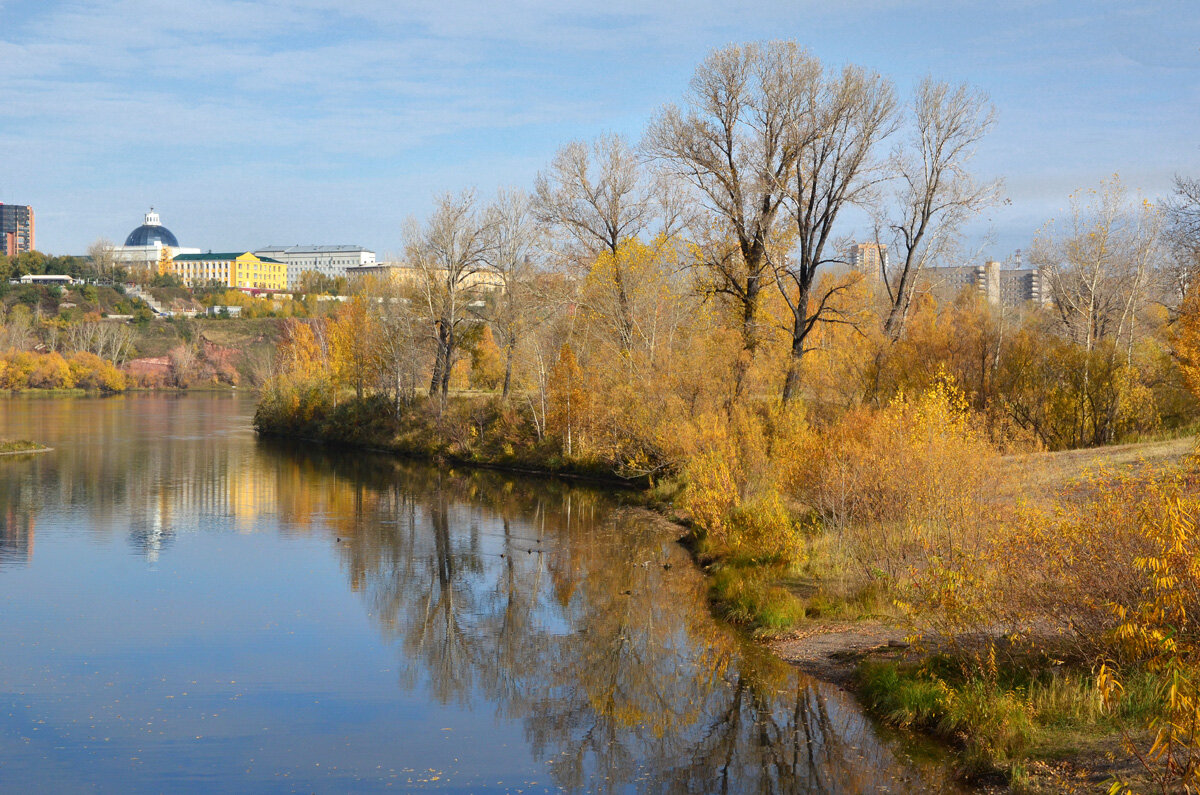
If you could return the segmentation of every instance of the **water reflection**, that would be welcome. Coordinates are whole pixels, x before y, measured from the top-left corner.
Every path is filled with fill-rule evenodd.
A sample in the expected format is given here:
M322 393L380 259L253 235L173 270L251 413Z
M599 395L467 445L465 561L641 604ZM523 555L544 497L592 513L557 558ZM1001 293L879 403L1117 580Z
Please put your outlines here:
M802 676L715 622L703 601L703 582L673 538L672 529L594 489L406 465L389 458L256 441L246 428L247 401L223 397L132 396L112 401L6 401L0 437L22 427L59 448L38 459L0 464L0 583L5 565L31 561L35 523L53 523L56 511L83 511L91 534L122 535L149 562L186 554L180 540L189 533L266 532L324 540L384 642L395 650L397 687L430 701L471 711L483 726L495 721L519 723L530 755L558 787L570 790L673 792L806 792L927 791L947 788L939 769L906 760L900 746L882 741L845 694Z
M322 492L341 509L306 504L306 511L325 513L353 588L360 591L381 632L400 646L401 686L427 689L438 701L492 705L502 717L520 720L535 758L547 761L555 784L569 790L692 792L844 792L936 790L946 786L937 769L916 767L878 739L874 729L845 694L801 675L714 621L703 602L703 583L673 539L673 530L638 511L619 508L597 491L551 483L507 480L489 473L445 472L386 460L277 446L288 466L306 470L299 482L327 482ZM298 516L283 498L281 515Z

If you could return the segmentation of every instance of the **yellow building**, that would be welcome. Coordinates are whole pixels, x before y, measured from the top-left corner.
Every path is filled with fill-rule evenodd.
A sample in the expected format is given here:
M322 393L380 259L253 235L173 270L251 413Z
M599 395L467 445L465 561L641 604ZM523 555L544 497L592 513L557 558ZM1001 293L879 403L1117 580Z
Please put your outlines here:
M170 271L188 286L199 286L215 280L230 288L241 289L285 290L287 285L287 267L285 263L266 257L260 257L250 252L238 253L225 253L181 254L171 260Z

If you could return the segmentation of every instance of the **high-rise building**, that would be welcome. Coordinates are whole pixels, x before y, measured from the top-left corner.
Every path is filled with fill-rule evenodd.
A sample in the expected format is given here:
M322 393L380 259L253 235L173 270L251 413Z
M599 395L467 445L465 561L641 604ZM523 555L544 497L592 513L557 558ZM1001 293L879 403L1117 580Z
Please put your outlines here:
M35 250L35 232L34 213L30 206L6 204L0 203L0 235L3 239L4 252L8 257L13 257L21 253Z
M979 265L951 266L927 268L922 273L922 277L935 294L945 300L950 300L965 289L970 288L977 292L981 298L991 305L1020 306L1030 303L1045 305L1050 299L1045 273L1037 268L1002 268L1000 262L988 261Z
M849 258L849 263L851 267L862 272L868 276L878 278L887 268L889 264L888 250L884 244L872 242L854 244L850 247Z

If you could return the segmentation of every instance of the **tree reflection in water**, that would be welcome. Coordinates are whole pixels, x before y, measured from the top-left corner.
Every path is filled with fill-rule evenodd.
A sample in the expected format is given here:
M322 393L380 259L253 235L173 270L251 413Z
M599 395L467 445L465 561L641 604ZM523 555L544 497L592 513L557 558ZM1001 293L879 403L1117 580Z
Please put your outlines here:
M489 473L464 473L403 465L387 459L288 449L277 454L275 466L304 470L279 480L305 483L305 512L314 489L325 501L315 508L334 534L353 588L360 591L384 635L398 642L403 687L425 687L437 700L481 709L493 704L500 718L521 720L535 757L546 763L556 784L569 790L675 792L798 792L935 791L952 789L937 766L913 764L894 743L885 743L844 693L803 676L715 621L706 606L702 579L673 538L672 528L595 490L542 481L515 481ZM288 490L280 489L280 510L288 512Z
M675 530L596 489L399 464L394 459L253 441L230 425L241 404L228 397L132 396L113 400L61 403L12 401L3 417L8 427L50 442L58 451L29 461L8 461L0 486L0 576L34 554L35 518L44 503L87 514L86 532L97 536L124 535L143 556L171 555L182 535L208 527L325 537L383 636L396 646L402 687L520 724L533 754L561 787L574 790L672 792L795 792L934 791L947 789L938 767L906 761L899 744L883 742L846 695L802 676L714 620L705 603L703 579L674 540Z

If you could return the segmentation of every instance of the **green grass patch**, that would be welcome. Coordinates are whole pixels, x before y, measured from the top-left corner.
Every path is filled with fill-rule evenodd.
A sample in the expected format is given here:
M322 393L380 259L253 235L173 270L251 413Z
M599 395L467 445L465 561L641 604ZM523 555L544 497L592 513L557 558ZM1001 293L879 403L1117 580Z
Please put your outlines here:
M774 565L758 565L727 560L712 572L709 588L709 595L719 614L725 619L749 629L759 635L777 634L790 629L805 616L804 603L787 589L775 583L779 573Z
M0 440L0 453L34 452L49 449L44 445L28 440Z
M1001 666L987 675L965 672L972 668L943 654L917 662L866 660L859 667L856 678L862 700L873 714L892 726L920 730L958 748L961 774L971 778L1000 772L1010 781L1018 781L1028 761L1051 761L1072 755L1081 745L1141 727L1160 710L1159 684L1149 672L1127 673L1121 701L1106 709L1090 673L1062 666L1046 658L1027 658Z

